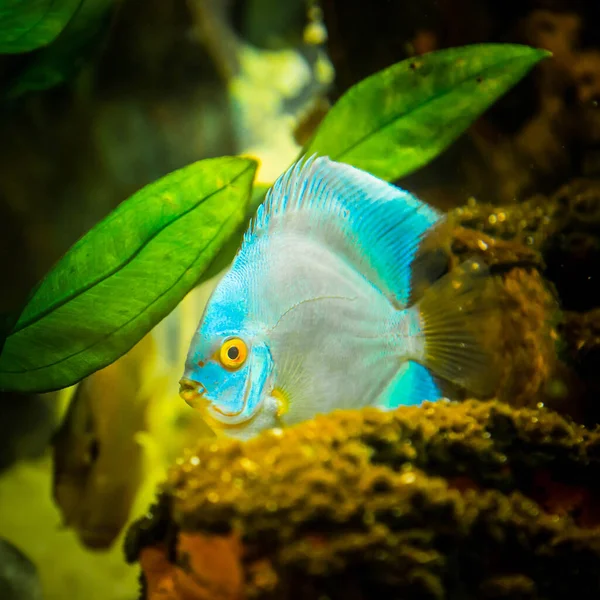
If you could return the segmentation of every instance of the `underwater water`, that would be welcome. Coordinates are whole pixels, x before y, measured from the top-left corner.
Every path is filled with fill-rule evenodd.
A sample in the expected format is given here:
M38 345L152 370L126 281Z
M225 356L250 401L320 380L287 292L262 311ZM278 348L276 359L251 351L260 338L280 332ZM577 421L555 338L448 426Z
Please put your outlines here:
M600 598L600 7L596 1L546 0L500 3L489 0L362 1L356 0L0 0L0 519L0 600L91 600L365 598L541 598ZM302 157L314 157L305 170L287 171Z

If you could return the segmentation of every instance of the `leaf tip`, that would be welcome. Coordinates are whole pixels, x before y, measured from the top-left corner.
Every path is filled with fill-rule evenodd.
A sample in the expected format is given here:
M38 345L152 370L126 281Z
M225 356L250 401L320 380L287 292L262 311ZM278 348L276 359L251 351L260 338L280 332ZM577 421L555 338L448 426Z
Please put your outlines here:
M249 153L243 153L238 155L238 157L247 163L249 167L254 167L255 171L259 169L262 164L261 159L257 156L253 154Z
M553 53L549 50L542 48L536 48L536 52L538 57L538 61L540 61L547 58L551 58L553 57Z
M483 44L482 46L496 47L497 49L505 48L512 54L512 58L517 58L524 59L534 64L546 58L553 56L552 52L544 48L540 48L524 44Z

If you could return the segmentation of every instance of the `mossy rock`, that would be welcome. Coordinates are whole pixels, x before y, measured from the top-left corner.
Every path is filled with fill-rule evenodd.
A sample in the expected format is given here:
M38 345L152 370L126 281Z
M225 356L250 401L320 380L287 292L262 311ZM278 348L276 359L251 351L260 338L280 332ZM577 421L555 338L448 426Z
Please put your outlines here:
M533 405L541 401L589 426L600 423L600 405L597 400L600 389L599 316L600 294L596 276L600 267L600 179L575 179L560 188L551 197L535 196L523 203L501 206L471 202L450 212L450 218L455 226L451 246L452 261L456 264L475 254L490 266L490 271L502 274L504 284L499 293L503 309L502 337L497 348L506 359L497 396L513 405Z
M143 571L143 598L202 599L381 599L457 599L520 598L548 600L571 597L575 589L579 599L600 597L600 431L590 431L546 409L515 409L502 403L470 401L462 403L438 402L384 412L373 409L334 412L285 430L271 430L245 443L229 439L203 443L183 456L171 473L149 515L130 529L126 548L129 561L139 560Z

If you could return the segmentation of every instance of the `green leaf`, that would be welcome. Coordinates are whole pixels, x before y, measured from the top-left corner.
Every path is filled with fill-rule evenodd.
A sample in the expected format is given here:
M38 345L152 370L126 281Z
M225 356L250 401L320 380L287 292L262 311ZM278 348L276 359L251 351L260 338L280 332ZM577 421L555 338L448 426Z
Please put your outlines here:
M56 38L68 23L83 0L0 0L0 53L18 53L27 52L48 44Z
M9 335L0 358L0 388L26 392L45 392L69 386L95 371L108 365L126 352L175 307L185 294L197 284L221 248L244 220L256 166L254 161L245 158L223 157L204 160L174 172L147 186L123 203L75 244L35 290Z
M14 99L27 92L44 90L57 85L71 78L87 60L92 52L98 48L98 44L110 23L110 10L113 6L113 0L82 0L74 15L56 40L48 46L40 49L32 56L31 60L19 74L6 93L7 98Z
M498 44L483 44L438 51L400 62L361 81L346 92L331 109L307 145L305 152L309 155L316 153L353 165L388 181L396 180L420 168L437 156L471 125L473 121L522 78L541 59L550 56L549 52L520 45Z

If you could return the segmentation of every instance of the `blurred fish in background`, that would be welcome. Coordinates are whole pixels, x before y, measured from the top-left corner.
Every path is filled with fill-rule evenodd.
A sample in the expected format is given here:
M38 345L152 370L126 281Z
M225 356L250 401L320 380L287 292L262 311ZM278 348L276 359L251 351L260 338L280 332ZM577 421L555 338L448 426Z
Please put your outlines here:
M191 291L178 307L127 353L107 367L92 374L65 393L70 395L65 416L53 442L53 495L62 516L65 527L73 529L83 545L91 549L100 550L111 547L129 520L138 492L143 485L160 480L176 455L188 444L202 437L212 436L212 432L198 415L177 405L178 375L186 348L218 277Z
M143 447L136 437L148 430L146 414L152 399L152 368L156 352L156 345L150 333L130 351L114 363L86 378L77 385L64 419L54 441L53 495L63 515L65 526L75 529L82 543L89 548L106 548L112 544L129 516L131 506L143 477Z

